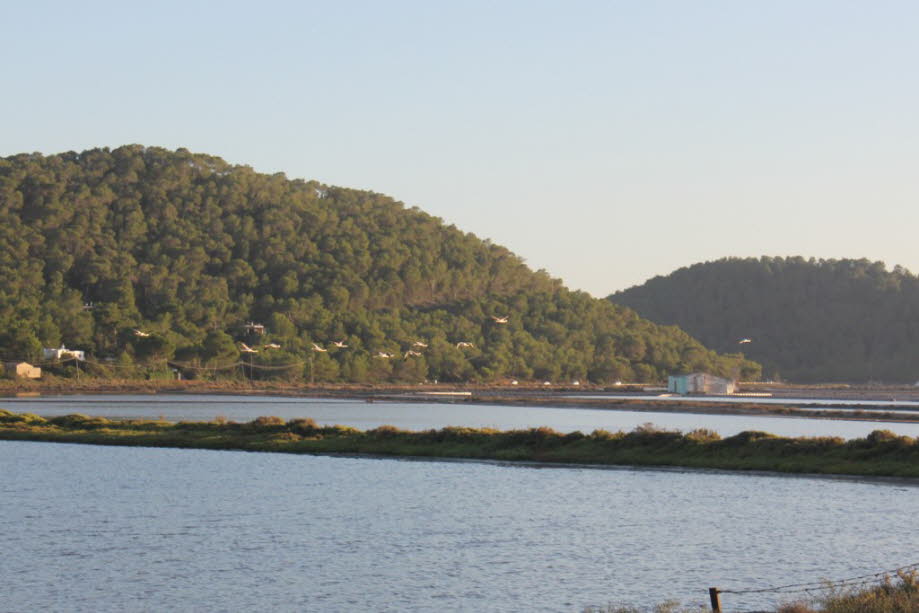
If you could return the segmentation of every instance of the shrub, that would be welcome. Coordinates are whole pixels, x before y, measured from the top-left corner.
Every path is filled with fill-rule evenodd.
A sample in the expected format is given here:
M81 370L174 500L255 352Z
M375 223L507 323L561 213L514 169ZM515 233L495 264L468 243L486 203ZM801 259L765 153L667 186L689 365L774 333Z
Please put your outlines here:
M898 435L889 430L886 429L882 430L873 430L866 438L867 442L874 444L893 441L897 439Z
M54 425L65 427L69 427L75 424L81 424L91 418L84 414L74 413L74 414L52 417L48 421Z
M101 417L90 417L79 413L71 414L51 418L47 421L52 424L65 428L82 429L92 429L106 427L112 424L111 420Z
M319 428L317 422L312 418L298 418L287 421L287 425L292 432L302 435L310 435L315 433Z
M589 436L589 438L599 441L607 441L615 439L620 439L624 437L624 434L620 431L614 433L604 429L594 429Z
M522 430L513 430L506 432L506 439L514 444L523 445L532 445L537 446L550 445L560 443L563 439L563 435L551 428L543 426L537 428L533 428Z
M353 427L335 424L337 425L328 426L320 428L320 432L323 434L335 436L343 436L361 434L360 430Z
M761 431L744 431L727 438L722 441L726 444L734 446L741 446L752 442L769 439L774 439L779 438L775 435Z
M382 425L366 433L376 438L384 439L389 438L394 438L402 432L399 429L391 425Z
M286 422L282 418L275 416L261 416L256 418L250 422L252 425L260 427L267 426L277 426L286 425Z
M679 442L683 439L683 435L679 431L662 429L651 423L645 423L635 427L633 431L627 434L625 438L630 441L644 445L653 444L658 445L670 443Z
M5 411L0 414L0 423L15 424L26 424L30 425L37 424L43 424L47 422L44 418L30 413L17 414L15 413Z
M685 438L690 441L700 443L707 443L721 440L721 435L714 431L704 428L699 428L691 431L685 435Z

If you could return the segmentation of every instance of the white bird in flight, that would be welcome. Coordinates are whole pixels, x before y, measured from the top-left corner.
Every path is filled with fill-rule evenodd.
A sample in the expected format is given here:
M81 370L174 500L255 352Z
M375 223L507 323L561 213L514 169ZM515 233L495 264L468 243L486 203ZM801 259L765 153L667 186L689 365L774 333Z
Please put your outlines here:
M279 344L275 343L270 343L263 345L263 348L270 349L280 349L281 347Z
M456 344L457 349L458 348L469 348L474 347L474 344L470 342L461 341Z
M492 319L496 322L494 323L503 324L507 324L508 322L508 316L502 317L492 316Z
M743 338L738 341L738 344L742 344L751 343L752 341L751 339L747 338Z
M312 349L313 351L322 352L327 352L327 349L323 348L316 343L312 343Z
M412 345L416 347L425 348L429 347L428 346L427 344L421 341L414 341Z
M333 341L333 345L334 345L338 348L346 348L349 346L343 341Z
M376 353L375 357L379 358L383 358L386 359L394 357L395 356L391 353L383 352L381 351Z
M149 337L151 333L147 333L142 331L138 329L134 329L133 331L136 336L141 337Z
M407 359L408 357L419 356L423 355L419 352L411 350L407 350L404 355L404 359Z
M258 353L258 351L250 347L246 344L242 342L240 342L241 348L241 352L250 353Z

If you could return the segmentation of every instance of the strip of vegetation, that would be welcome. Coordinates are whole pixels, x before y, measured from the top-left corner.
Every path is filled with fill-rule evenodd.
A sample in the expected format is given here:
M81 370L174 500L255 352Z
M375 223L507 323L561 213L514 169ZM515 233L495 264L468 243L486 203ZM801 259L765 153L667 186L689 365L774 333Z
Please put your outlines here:
M508 431L454 427L421 431L404 431L388 425L364 432L347 426L321 426L311 419L284 420L278 417L260 417L248 423L214 422L116 421L76 414L46 419L33 414L0 410L0 439L115 445L216 449L318 454L340 453L499 460L575 464L665 466L871 476L919 477L919 444L916 439L879 429L863 439L845 440L839 437L783 438L763 432L747 431L724 439L712 431L701 429L686 433L660 430L648 425L627 433L604 431L560 433L546 427Z

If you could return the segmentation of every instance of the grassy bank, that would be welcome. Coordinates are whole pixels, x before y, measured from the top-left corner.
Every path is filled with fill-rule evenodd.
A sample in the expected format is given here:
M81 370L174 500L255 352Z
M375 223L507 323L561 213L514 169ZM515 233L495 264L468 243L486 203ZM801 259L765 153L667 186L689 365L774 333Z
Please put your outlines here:
M919 575L914 571L904 571L885 577L876 584L858 587L835 587L829 582L820 595L803 600L789 602L771 610L771 613L913 613L919 610ZM712 609L704 606L688 607L682 606L676 601L667 601L652 608L652 613L703 613ZM603 607L588 606L582 613L641 613L647 609L627 606L608 605ZM724 611L732 610L729 606L722 606Z
M779 608L776 613L911 613L919 610L919 577L915 571L897 573L895 576L887 577L877 584L862 588L838 588L828 587L825 593L809 602L807 601L790 603Z
M403 431L388 425L364 432L345 426L318 426L311 418L286 421L277 417L261 417L248 423L206 422L112 421L77 414L46 419L35 415L0 410L0 439L116 445L215 449L317 454L344 453L424 457L486 459L570 464L666 466L872 476L919 477L919 444L915 438L898 436L888 431L876 431L864 439L820 438L783 438L762 432L747 431L724 439L709 430L696 430L686 434L643 427L627 433L596 430L588 435L578 432L563 434L548 428L506 431L453 427L422 431Z

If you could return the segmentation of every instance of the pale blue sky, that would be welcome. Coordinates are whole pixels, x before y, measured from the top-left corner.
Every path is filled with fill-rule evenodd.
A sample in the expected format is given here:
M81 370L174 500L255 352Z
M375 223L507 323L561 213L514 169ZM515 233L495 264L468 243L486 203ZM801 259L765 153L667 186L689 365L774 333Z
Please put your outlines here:
M572 287L601 296L696 262L726 256L789 255L874 258L919 272L919 250L915 247L919 216L919 3L911 1L788 1L430 2L32 2L0 3L3 88L0 100L0 155L37 151L44 153L137 143L209 153L263 171L385 193L507 247Z

